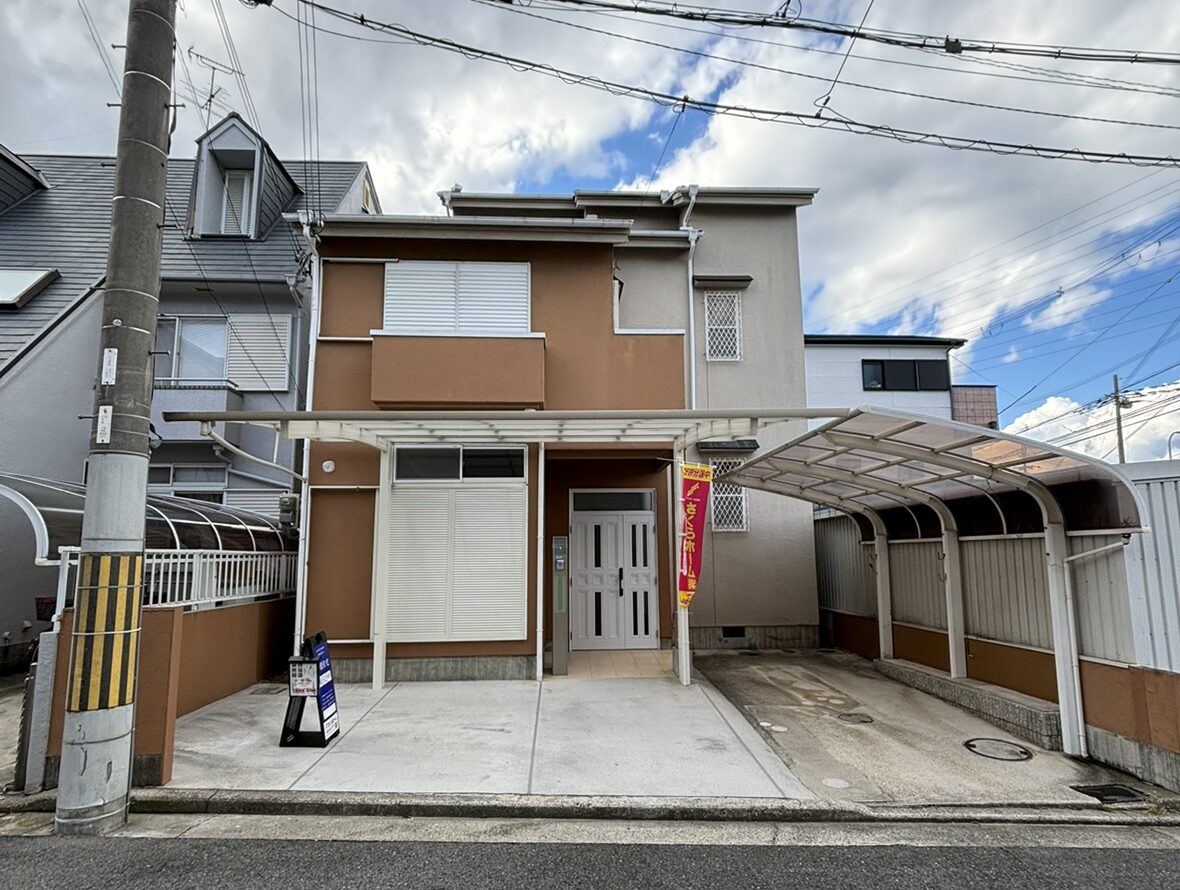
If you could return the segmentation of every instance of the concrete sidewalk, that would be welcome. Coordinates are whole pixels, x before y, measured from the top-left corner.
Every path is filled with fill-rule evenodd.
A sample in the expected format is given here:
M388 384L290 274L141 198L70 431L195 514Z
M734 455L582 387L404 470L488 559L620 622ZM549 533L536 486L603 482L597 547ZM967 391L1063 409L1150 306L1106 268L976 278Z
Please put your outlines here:
M200 709L176 722L174 774L168 789L213 789L327 792L445 793L590 796L812 799L811 795L735 708L706 681L686 688L669 679L559 679L537 682L507 681L398 683L378 692L360 684L337 686L343 733L325 749L277 747L286 701L285 686L259 685Z

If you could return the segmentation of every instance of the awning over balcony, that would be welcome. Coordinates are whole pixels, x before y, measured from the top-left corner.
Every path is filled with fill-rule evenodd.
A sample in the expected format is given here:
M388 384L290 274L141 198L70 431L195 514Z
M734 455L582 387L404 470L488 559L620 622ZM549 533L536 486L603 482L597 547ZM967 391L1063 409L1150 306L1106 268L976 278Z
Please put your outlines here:
M287 536L276 523L265 517L242 510L195 500L149 495L145 514L145 547L150 549L213 550L247 552L276 552L290 549ZM0 496L13 501L27 516L35 531L38 563L57 563L60 547L80 547L85 496L84 485L12 474L0 474Z

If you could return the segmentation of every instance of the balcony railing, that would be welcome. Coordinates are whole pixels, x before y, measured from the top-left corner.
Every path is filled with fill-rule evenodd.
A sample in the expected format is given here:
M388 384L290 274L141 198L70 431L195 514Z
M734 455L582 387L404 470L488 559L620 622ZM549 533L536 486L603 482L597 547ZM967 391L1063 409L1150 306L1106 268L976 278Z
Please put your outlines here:
M187 611L245 604L262 599L291 595L295 589L297 554L293 552L253 552L206 550L145 550L142 605L147 606L183 606ZM71 603L79 553L78 548L60 548L62 556L55 621L59 621L62 611Z

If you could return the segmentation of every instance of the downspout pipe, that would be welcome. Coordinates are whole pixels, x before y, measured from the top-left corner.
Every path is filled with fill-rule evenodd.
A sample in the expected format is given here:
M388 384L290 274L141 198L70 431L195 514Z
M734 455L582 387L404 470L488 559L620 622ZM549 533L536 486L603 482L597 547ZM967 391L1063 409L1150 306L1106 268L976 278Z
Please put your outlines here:
M700 187L693 183L688 188L689 201L682 220L681 229L686 232L689 240L689 249L686 267L687 272L686 285L688 344L688 386L689 392L688 407L694 411L697 407L697 394L696 371L697 359L695 313L694 261L696 247L702 231L691 226L690 221Z
M279 471L302 482L306 482L306 476L299 473L281 464L263 459L251 454L230 442L215 431L213 421L201 421L201 434L209 438L223 448L233 453L260 465Z
M1064 581L1066 610L1068 618L1068 629L1071 639L1071 667L1074 677L1075 706L1077 717L1077 756L1083 758L1088 757L1088 746L1080 672L1079 644L1076 615L1077 611L1073 585L1072 563L1122 549L1129 544L1130 535L1123 535L1121 541L1065 557L1062 561L1065 565Z

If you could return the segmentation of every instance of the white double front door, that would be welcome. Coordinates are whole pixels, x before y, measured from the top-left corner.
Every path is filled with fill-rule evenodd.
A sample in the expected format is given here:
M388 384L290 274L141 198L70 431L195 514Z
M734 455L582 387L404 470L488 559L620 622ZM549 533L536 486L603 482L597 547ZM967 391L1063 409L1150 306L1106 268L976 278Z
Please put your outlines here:
M570 541L570 603L571 649L626 649L659 648L655 520L653 511L602 512L598 511L576 512L572 513Z

